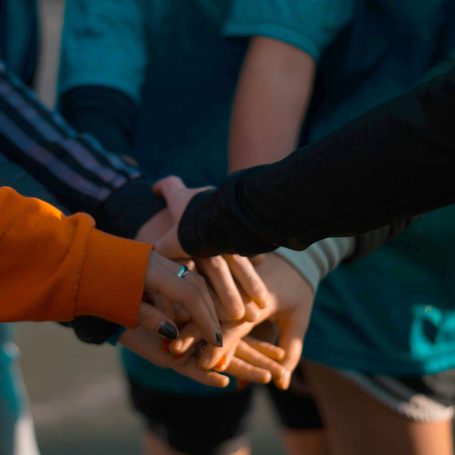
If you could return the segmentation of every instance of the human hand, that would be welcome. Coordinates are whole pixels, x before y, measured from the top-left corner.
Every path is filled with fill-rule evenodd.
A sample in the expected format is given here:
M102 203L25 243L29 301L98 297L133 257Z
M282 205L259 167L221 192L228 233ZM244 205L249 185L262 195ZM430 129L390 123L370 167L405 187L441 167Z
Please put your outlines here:
M227 255L208 258L198 258L196 262L198 271L206 277L216 294L221 304L222 314L219 315L222 320L238 320L244 317L248 320L254 320L257 315L257 307L264 308L267 302L267 290L263 282L255 270L249 259L236 255ZM155 244L155 249L160 252L160 245L167 236L172 236L173 225L179 221L184 209L181 209L182 201L179 196L177 203L159 212L142 226L136 237L137 240ZM168 177L155 184L154 189L163 190L167 195L174 194L173 188L178 188L184 193L187 189L178 177ZM245 307L237 285L257 304L251 303ZM179 260L188 255L178 256L167 256L165 248L161 253L170 258ZM202 190L187 190L195 194Z
M162 196L165 200L170 212L173 223L171 228L155 245L157 251L167 257L173 258L182 257L188 257L188 253L184 251L178 238L178 226L182 216L188 204L193 197L200 192L210 189L210 187L206 187L195 189L187 188L181 179L175 176L169 176L155 183L152 189L156 194Z
M265 260L260 263L256 269L264 281L269 291L269 302L266 308L260 310L260 314L254 324L247 321L229 322L222 325L224 343L223 348L217 348L207 347L199 360L199 365L204 368L211 369L232 349L236 342L247 335L261 322L267 319L271 320L278 326L279 332L278 345L285 351L285 356L280 362L287 372L278 377L274 377L275 384L282 389L288 388L292 372L300 361L304 335L308 326L314 299L314 291L302 276L286 261L275 254L267 254ZM198 340L197 327L189 325L183 328L179 338L171 343L171 349L175 352L184 352Z
M155 251L151 251L148 267L146 274L145 285L145 295L148 300L152 301L163 299L180 304L189 314L194 321L199 327L204 339L209 343L215 346L222 346L222 335L218 318L213 301L203 277L198 274L187 269L187 272L182 278L177 275L182 266L163 257Z

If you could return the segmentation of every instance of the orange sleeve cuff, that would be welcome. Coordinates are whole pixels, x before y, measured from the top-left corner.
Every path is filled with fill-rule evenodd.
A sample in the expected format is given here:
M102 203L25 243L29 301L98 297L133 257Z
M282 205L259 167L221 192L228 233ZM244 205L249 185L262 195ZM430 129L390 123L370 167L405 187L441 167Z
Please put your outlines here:
M87 243L85 260L81 270L78 294L75 311L75 316L88 315L94 315L131 328L136 327L138 322L139 309L143 294L146 272L152 245L113 236L94 229L90 235Z

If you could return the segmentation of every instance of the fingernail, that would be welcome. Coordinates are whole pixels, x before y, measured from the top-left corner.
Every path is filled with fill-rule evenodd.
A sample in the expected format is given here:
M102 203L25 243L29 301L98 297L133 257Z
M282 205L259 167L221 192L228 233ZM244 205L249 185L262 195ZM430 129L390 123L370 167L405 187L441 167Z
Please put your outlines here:
M204 351L207 345L206 341L204 340L199 340L195 345L193 348L193 353L196 357L200 357Z
M226 356L222 356L220 360L218 362L214 367L214 370L218 370L219 371L223 370L227 363L227 359Z
M159 326L158 333L162 336L166 338L174 340L178 337L178 331L176 327L172 324L166 321L162 321Z
M183 345L183 342L179 339L172 341L170 348L172 352L178 352L182 349Z
M220 330L217 330L216 333L216 338L218 348L223 346L223 341L222 334Z
M281 387L283 390L287 390L289 387L291 380L291 374L289 371L285 371L287 372L280 378L281 386Z

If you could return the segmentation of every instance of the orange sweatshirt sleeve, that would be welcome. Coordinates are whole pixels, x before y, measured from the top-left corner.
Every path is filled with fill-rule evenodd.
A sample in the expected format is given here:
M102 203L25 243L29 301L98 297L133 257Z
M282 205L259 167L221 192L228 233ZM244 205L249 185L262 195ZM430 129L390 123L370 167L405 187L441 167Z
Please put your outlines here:
M91 216L81 213L66 217L54 207L37 199L23 197L10 188L0 186L0 322L21 321L68 321L82 315L97 316L128 327L136 327L140 303L143 295L145 276L151 245L116 237L97 230Z

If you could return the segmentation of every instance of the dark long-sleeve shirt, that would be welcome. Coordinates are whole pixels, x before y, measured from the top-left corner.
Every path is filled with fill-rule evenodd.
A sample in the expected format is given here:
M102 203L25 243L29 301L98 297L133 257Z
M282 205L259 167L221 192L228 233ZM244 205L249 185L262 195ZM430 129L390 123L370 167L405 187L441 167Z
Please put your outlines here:
M300 250L325 237L366 232L410 216L455 202L455 67L453 63L448 69L399 97L372 110L321 141L298 150L278 163L253 168L237 173L218 189L196 195L185 210L179 228L179 238L184 250L193 255L204 256L235 252L247 255L273 250L279 246Z

